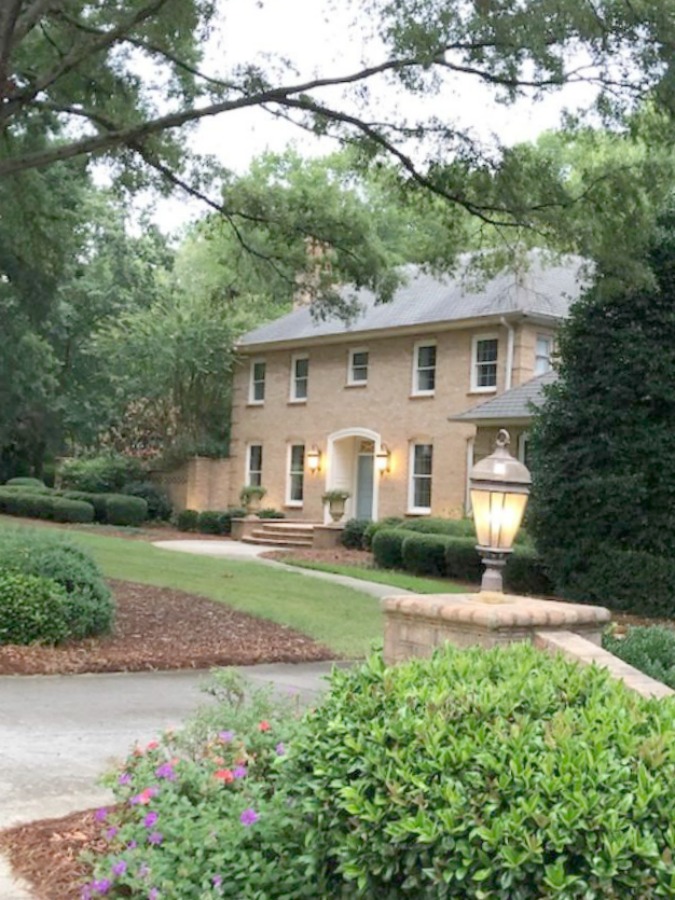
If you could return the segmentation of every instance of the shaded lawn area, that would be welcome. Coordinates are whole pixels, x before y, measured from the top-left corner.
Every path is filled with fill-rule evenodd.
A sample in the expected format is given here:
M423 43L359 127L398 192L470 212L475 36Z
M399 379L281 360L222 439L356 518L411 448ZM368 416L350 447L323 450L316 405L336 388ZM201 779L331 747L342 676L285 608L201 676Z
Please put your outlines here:
M402 571L377 569L363 565L353 565L295 558L292 553L288 555L277 552L273 555L287 564L303 568L347 576L371 582L389 585L422 594L455 593L466 593L478 591L477 586L464 585L445 579L437 579L416 576Z
M366 656L374 642L381 644L383 630L382 617L377 599L352 589L284 570L262 563L224 560L159 549L145 542L90 534L72 530L64 530L64 537L89 551L108 578L172 588L226 603L234 608L296 629L333 649L339 655L352 658ZM0 517L0 527L16 527L10 517Z

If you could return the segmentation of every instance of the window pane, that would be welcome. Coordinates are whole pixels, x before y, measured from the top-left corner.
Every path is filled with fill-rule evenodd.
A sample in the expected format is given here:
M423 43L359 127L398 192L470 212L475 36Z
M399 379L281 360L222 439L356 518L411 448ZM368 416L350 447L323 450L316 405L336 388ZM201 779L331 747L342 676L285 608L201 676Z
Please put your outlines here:
M414 471L415 475L431 475L432 469L432 459L433 447L428 443L423 445L415 445L414 452Z
M368 351L359 351L352 354L351 361L351 380L354 382L362 382L367 381L368 373Z
M308 369L309 361L307 357L302 359L297 359L295 363L296 378L303 378L307 377L308 373Z
M477 385L480 387L492 387L496 385L497 381L497 365L491 363L479 365L477 376Z
M413 507L420 509L430 509L431 505L432 472L433 456L433 446L429 444L414 445L413 462Z
M300 471L301 473L304 469L304 445L293 445L291 449L291 471L294 472Z
M429 509L431 506L431 478L424 477L426 478L416 478L414 488L414 507L421 509Z
M430 346L423 346L418 348L418 368L425 368L434 367L436 363L436 346L432 345Z
M417 391L433 391L435 388L435 369L429 369L427 370L422 370L418 371L417 384Z
M303 501L303 497L304 493L303 488L303 476L299 474L292 474L290 477L290 501L299 502Z
M257 362L253 364L252 373L252 399L255 401L263 401L265 394L265 375L266 367L265 362Z
M353 365L356 367L364 367L368 365L368 352L364 351L360 351L353 354Z
M253 375L255 381L264 380L265 376L265 362L258 362L254 364Z

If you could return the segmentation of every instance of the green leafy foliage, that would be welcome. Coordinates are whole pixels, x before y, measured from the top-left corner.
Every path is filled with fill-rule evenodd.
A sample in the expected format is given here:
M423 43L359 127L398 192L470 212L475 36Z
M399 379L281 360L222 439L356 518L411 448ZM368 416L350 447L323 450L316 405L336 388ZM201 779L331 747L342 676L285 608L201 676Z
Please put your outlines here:
M67 596L65 590L52 579L10 571L0 568L0 644L18 644L23 645L37 642L51 644L62 642L69 634L66 612Z
M72 500L77 500L91 504L94 509L94 517L96 522L101 523L106 523L106 506L108 493L93 493L85 491L69 490L60 491L63 497Z
M86 502L57 497L51 498L51 517L55 522L72 523L89 523L94 521L94 509L92 505Z
M199 516L199 512L191 509L186 509L178 512L176 519L177 528L182 531L190 532L197 531Z
M137 478L143 472L139 460L119 455L104 455L88 458L66 459L62 464L59 472L61 483L64 488L91 493L109 493L120 491L125 484Z
M471 519L448 519L429 517L427 518L420 518L406 521L404 526L406 530L426 534L446 535L456 537L475 537L475 527Z
M304 856L318 897L437 898L564 898L668 896L675 881L673 817L675 812L673 703L640 699L599 669L580 667L522 644L506 648L459 650L448 645L429 660L413 660L388 669L375 657L358 670L334 672L326 701L307 717L306 728L291 745L286 774L293 802L303 810Z
M130 526L139 526L147 519L148 505L142 497L111 493L106 495L106 522L111 525Z
M64 637L82 638L108 632L114 622L115 606L109 589L105 583L97 566L86 552L62 539L40 531L26 529L4 530L0 547L0 569L47 579L56 583L64 592L60 619L65 625L66 632Z
M287 518L284 512L271 507L269 508L263 508L256 513L259 519L281 520ZM245 511L238 508L234 510L230 510L231 517L235 517L235 513L245 515Z
M443 576L446 571L446 561L445 557L446 549L451 542L451 538L438 534L417 534L411 533L406 535L401 546L402 567L406 570L418 575Z
M532 546L516 546L513 552L508 556L504 572L504 581L506 589L515 594L553 595L555 591L544 560Z
M221 528L221 512L208 510L199 512L197 524L197 530L202 533L211 534L218 534L222 533Z
M371 523L370 520L353 518L346 521L340 539L343 546L348 549L364 549L364 533Z
M159 520L166 521L171 517L172 509L171 502L166 492L152 482L142 481L126 483L121 490L122 494L139 497L146 501L148 509L147 516L149 520Z
M446 573L448 577L476 584L481 580L483 568L479 555L476 549L476 539L467 537L447 538L445 550Z
M7 481L6 486L23 487L44 488L46 487L43 481L39 479L31 477L16 477Z
M375 534L383 528L388 528L397 527L405 521L402 517L386 517L380 520L369 523L364 532L363 539L363 549L368 550L372 550L372 544Z
M675 553L675 445L672 439L675 398L670 385L675 358L675 212L665 212L642 261L651 276L639 285L624 283L620 271L600 271L590 292L575 306L561 333L559 381L547 389L546 402L535 420L531 444L535 485L529 519L538 548L545 558L558 592L571 598L646 611L672 611L672 577L670 561Z
M26 488L14 488L0 489L0 511L12 515L53 520L59 522L88 523L94 520L94 508L90 503L79 500L63 498L53 494L47 489L34 488L30 486Z
M661 626L636 626L630 628L625 636L616 635L610 632L603 635L603 647L616 656L653 678L675 689L675 630Z
M372 539L372 550L375 562L379 566L383 568L402 568L403 562L402 547L407 534L403 529L389 528L382 528L377 531Z

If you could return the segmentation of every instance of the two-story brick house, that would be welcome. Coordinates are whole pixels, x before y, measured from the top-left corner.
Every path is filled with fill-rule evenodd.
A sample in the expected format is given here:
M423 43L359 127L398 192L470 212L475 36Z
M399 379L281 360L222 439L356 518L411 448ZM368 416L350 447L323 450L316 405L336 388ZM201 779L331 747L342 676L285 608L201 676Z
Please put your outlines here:
M520 274L503 273L478 286L472 280L433 277L412 266L406 270L407 281L387 304L377 304L373 295L364 289L357 294L360 312L348 325L339 319L315 320L306 305L245 335L238 344L239 362L234 381L231 462L232 490L247 484L261 484L268 490L264 503L284 510L289 518L317 522L327 519L321 496L329 488L345 488L350 494L345 517L376 518L393 515L461 515L466 505L468 472L476 458L491 450L476 443L476 426L470 418L456 418L481 403L519 386L550 369L556 329L581 291L582 260L573 257L549 266L536 251Z

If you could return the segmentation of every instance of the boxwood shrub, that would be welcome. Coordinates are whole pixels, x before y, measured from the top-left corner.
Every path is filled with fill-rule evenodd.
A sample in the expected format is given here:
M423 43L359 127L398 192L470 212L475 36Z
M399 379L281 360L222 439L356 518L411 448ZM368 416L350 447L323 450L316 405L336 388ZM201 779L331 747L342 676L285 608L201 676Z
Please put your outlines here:
M106 493L106 522L111 525L128 526L140 526L147 518L148 506L146 501L142 498L127 495Z
M176 526L180 531L191 532L196 531L199 518L199 512L191 509L180 510L176 516Z
M60 467L59 474L62 486L71 489L95 493L110 493L120 491L124 484L142 479L143 467L139 460L114 454L88 458L81 458L65 460Z
M414 519L406 520L404 526L407 530L427 534L435 534L446 535L456 537L475 537L475 529L473 521L469 519L446 519L435 517L425 517Z
M480 583L483 570L481 559L476 549L476 537L453 537L447 539L445 554L446 570L447 577L476 584Z
M554 594L554 586L542 559L533 547L517 545L508 558L504 572L504 581L505 589L513 593L543 595L550 596Z
M166 521L170 519L172 511L172 504L166 492L153 482L143 481L136 481L125 484L121 490L122 494L139 497L145 500L147 504L147 519L154 520Z
M398 569L402 568L403 564L402 548L403 542L408 534L404 529L390 528L383 528L377 531L372 541L372 548L375 564L383 568L393 568Z
M444 576L446 571L445 553L451 538L440 534L426 534L412 533L405 530L402 545L402 560L403 568L417 575Z
M68 499L60 497L52 497L51 502L52 513L51 517L55 522L70 523L89 523L94 521L94 508L90 503L81 501Z
M368 524L363 535L363 549L368 550L372 550L372 542L376 533L384 528L388 529L398 527L403 524L404 519L400 517L384 517L386 518Z
M221 517L223 514L219 511L207 510L199 512L197 523L197 529L200 533L213 534L221 534Z
M260 519L281 520L286 518L284 511L269 507L259 510L256 514ZM237 508L237 512L239 512L239 508Z
M387 669L378 657L356 670L335 670L328 695L306 719L304 732L291 743L285 769L290 809L301 809L307 873L320 897L537 900L544 898L652 898L672 896L675 883L675 753L675 701L643 700L598 668L582 668L523 644L504 648L459 650L448 645L428 660L415 660Z
M65 540L60 536L29 529L4 530L0 547L0 569L51 579L63 588L66 596L63 613L67 628L67 636L81 638L109 631L114 621L115 607L110 591L93 559L83 550Z
M603 647L616 656L653 678L675 689L675 630L661 626L639 626L630 628L625 637L619 637L609 632L603 636Z
M371 524L370 520L353 518L346 521L340 539L343 546L349 549L364 549L364 535L366 530Z
M24 487L37 488L47 490L47 488L43 481L33 477L21 476L19 477L12 478L7 481L5 486L18 487Z
M0 644L15 644L24 645L36 642L51 644L62 642L69 634L66 612L67 596L65 590L54 581L50 579L8 570L0 569Z
M106 505L109 494L69 490L59 492L65 499L75 500L90 503L94 509L94 520L99 523L106 523Z

